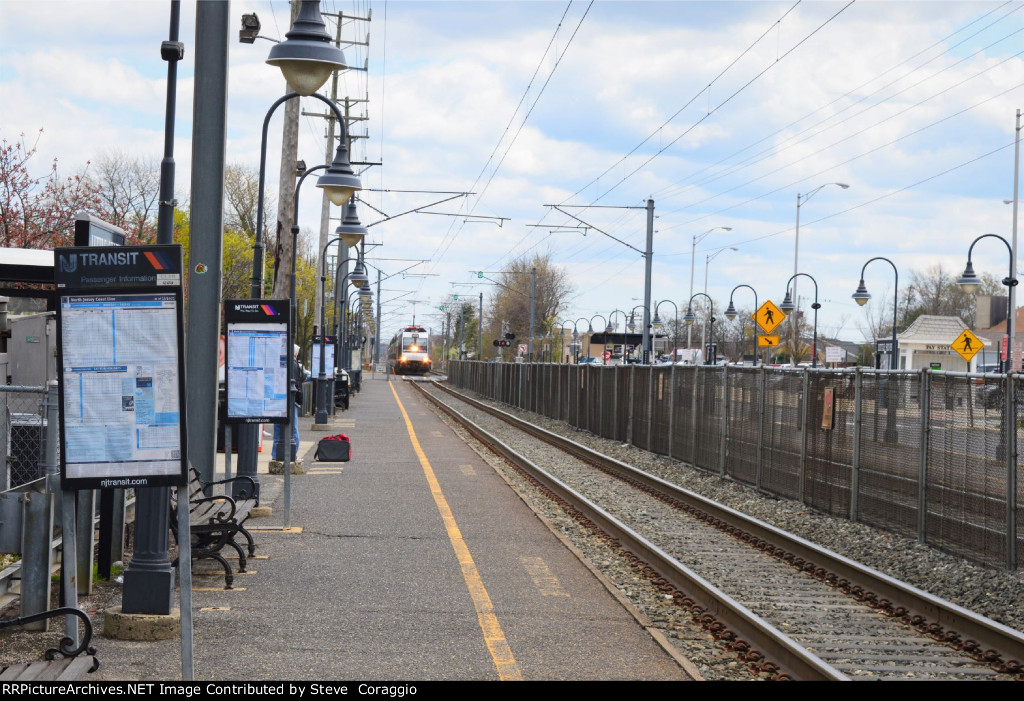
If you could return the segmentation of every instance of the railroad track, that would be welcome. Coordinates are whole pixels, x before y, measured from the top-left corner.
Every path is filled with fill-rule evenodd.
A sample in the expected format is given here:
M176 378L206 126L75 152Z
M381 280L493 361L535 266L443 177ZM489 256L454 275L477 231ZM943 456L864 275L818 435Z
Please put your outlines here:
M649 577L700 625L747 664L752 672L777 679L947 679L1004 680L1024 678L1024 635L822 548L650 475L435 383L429 391L417 384L417 388L481 442L541 485L579 519L604 532L627 556L639 560Z

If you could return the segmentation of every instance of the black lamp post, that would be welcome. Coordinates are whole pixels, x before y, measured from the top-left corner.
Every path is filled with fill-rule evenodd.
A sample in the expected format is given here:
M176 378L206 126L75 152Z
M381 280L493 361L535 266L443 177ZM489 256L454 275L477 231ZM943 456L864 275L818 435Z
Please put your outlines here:
M655 303L655 313L652 325L655 331L660 331L664 325L659 315L658 310L661 303L668 303L673 306L675 315L675 325L673 335L672 363L676 363L676 350L678 346L678 339L679 323L678 308L672 300L663 300Z
M558 325L560 329L560 337L564 342L565 328L567 323L573 325L573 334L569 337L572 338L576 335L576 329L575 322L567 320L561 320Z
M579 331L579 322L584 321L588 321L589 326L589 320L585 318L578 318L574 323L574 337L577 342L578 347L576 351L576 362L578 363L582 350L582 340ZM589 345L588 347L588 357L589 355Z
M280 67L292 91L274 102L265 117L262 131L258 191L257 218L253 256L251 298L263 297L262 283L264 259L263 228L264 191L266 173L267 136L270 118L279 106L289 100L304 96L312 96L322 101L334 112L341 129L341 137L332 163L318 179L317 186L323 188L329 200L337 206L343 205L362 184L350 165L348 154L347 124L343 114L334 102L316 93L333 71L347 67L343 52L334 46L321 17L318 0L302 0L300 12L286 40L273 48L267 62ZM249 476L258 484L256 448L259 426L246 424L239 428L238 474Z
M755 310L759 309L757 293L751 285L741 284L733 288L730 294L729 305L724 314L730 321L735 319L738 314L734 306L733 300L733 296L736 290L742 288L746 288L752 291L754 295L755 305ZM758 363L759 350L758 343L758 325L755 319L754 328L754 366L756 367Z
M591 338L592 340L593 328L592 323L594 318L601 318L604 323L605 330L607 327L608 322L601 314L596 314L591 317L588 323L588 333L591 334ZM601 357L601 363L604 364L604 349L603 347ZM589 345L588 348L589 351Z
M692 295L687 305L687 311L683 318L684 323L688 326L692 326L696 318L692 310L692 303L695 298L701 296L705 297L708 301L710 308L710 316L709 321L710 329L708 346L705 350L715 348L714 339L714 326L715 320L713 308L713 301L706 293L698 292ZM705 365L712 365L713 361L711 357L711 353L707 353L704 362Z
M1007 332L1007 351L1005 361L1001 361L1004 372L1010 372L1013 367L1013 353L1015 298L1015 291L1018 281L1014 276L1014 267L1013 250L1009 242L1004 238L995 234L985 234L975 239L969 247L968 261L963 274L956 282L965 292L971 294L975 293L982 287L982 282L974 271L971 258L974 246L984 238L995 238L1001 241L1006 245L1010 255L1009 272L1008 276L1001 281L1008 289Z
M890 359L890 369L894 370L898 369L897 323L898 315L898 271L894 263L889 259L884 257L878 256L867 261L862 268L861 276L857 290L853 293L852 297L858 305L863 306L869 301L871 297L866 288L864 280L864 275L867 265L874 261L879 260L887 262L893 269L895 277L894 301L893 308L892 335Z
M326 274L326 250L331 244L341 240L341 237L335 237L328 241L321 254L321 276L320 319L319 364L317 382L315 424L325 426L328 420L327 382L326 371L326 311L325 298ZM346 263L355 261L356 267L343 277L359 287L367 283L369 279L360 258L348 258L338 262L338 269ZM344 289L344 279L341 287Z
M625 323L626 315L624 311L616 309L609 313L608 321L608 325L605 333L610 334L614 333L616 327L612 324L615 314L619 314L622 315L624 321L624 325L622 349L622 359L624 362L625 356L626 335Z
M151 487L136 490L137 508L135 543L133 555L125 572L125 584L122 599L122 612L155 615L169 615L172 609L174 594L174 574L169 555L170 487ZM165 112L164 157L162 161L159 188L157 238L157 244L173 244L175 162L173 156L176 97L177 64L184 56L184 46L179 40L180 0L171 0L169 39L161 43L161 57L168 65ZM73 570L74 565L66 557L64 568L65 574Z
M779 309L788 314L797 308L792 298L789 283L794 281L797 277L801 276L809 278L815 286L815 296L812 308L814 311L814 319L812 349L812 358L811 367L817 367L817 322L818 310L821 306L818 300L818 286L816 280L811 275L804 273L797 273L791 276L787 282L787 291L783 302L779 305ZM796 342L800 341L797 337Z

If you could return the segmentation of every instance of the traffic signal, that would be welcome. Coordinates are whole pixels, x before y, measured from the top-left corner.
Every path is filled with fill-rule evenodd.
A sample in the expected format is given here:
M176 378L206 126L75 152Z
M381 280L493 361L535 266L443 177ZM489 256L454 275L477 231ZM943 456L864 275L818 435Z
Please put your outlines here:
M509 341L514 340L515 338L515 334L513 333L504 333L504 338ZM507 345L511 345L509 344L504 344Z

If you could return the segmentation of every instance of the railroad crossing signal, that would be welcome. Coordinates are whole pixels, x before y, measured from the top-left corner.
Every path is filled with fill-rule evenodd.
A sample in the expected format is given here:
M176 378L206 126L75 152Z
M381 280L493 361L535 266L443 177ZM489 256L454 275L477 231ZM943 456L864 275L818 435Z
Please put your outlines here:
M968 364L974 356L982 349L982 341L969 330L964 328L964 330L951 345L951 346Z
M763 331L766 334L770 334L785 320L786 316L780 309L769 300L766 300L757 311L753 317L753 319Z
M779 335L762 335L758 337L758 347L775 347L779 346Z

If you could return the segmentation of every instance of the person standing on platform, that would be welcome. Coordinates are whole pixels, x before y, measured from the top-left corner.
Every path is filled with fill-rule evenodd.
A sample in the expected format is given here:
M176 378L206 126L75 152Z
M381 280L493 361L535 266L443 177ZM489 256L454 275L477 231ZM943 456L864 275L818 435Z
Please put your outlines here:
M291 408L291 425L292 439L291 460L295 462L299 443L299 433L298 426L299 408L302 402L302 386L306 379L303 368L299 362L300 346L295 344L293 350L291 374L295 389L294 394L294 402ZM272 458L283 462L284 456L284 443L283 424L275 424L273 441Z

